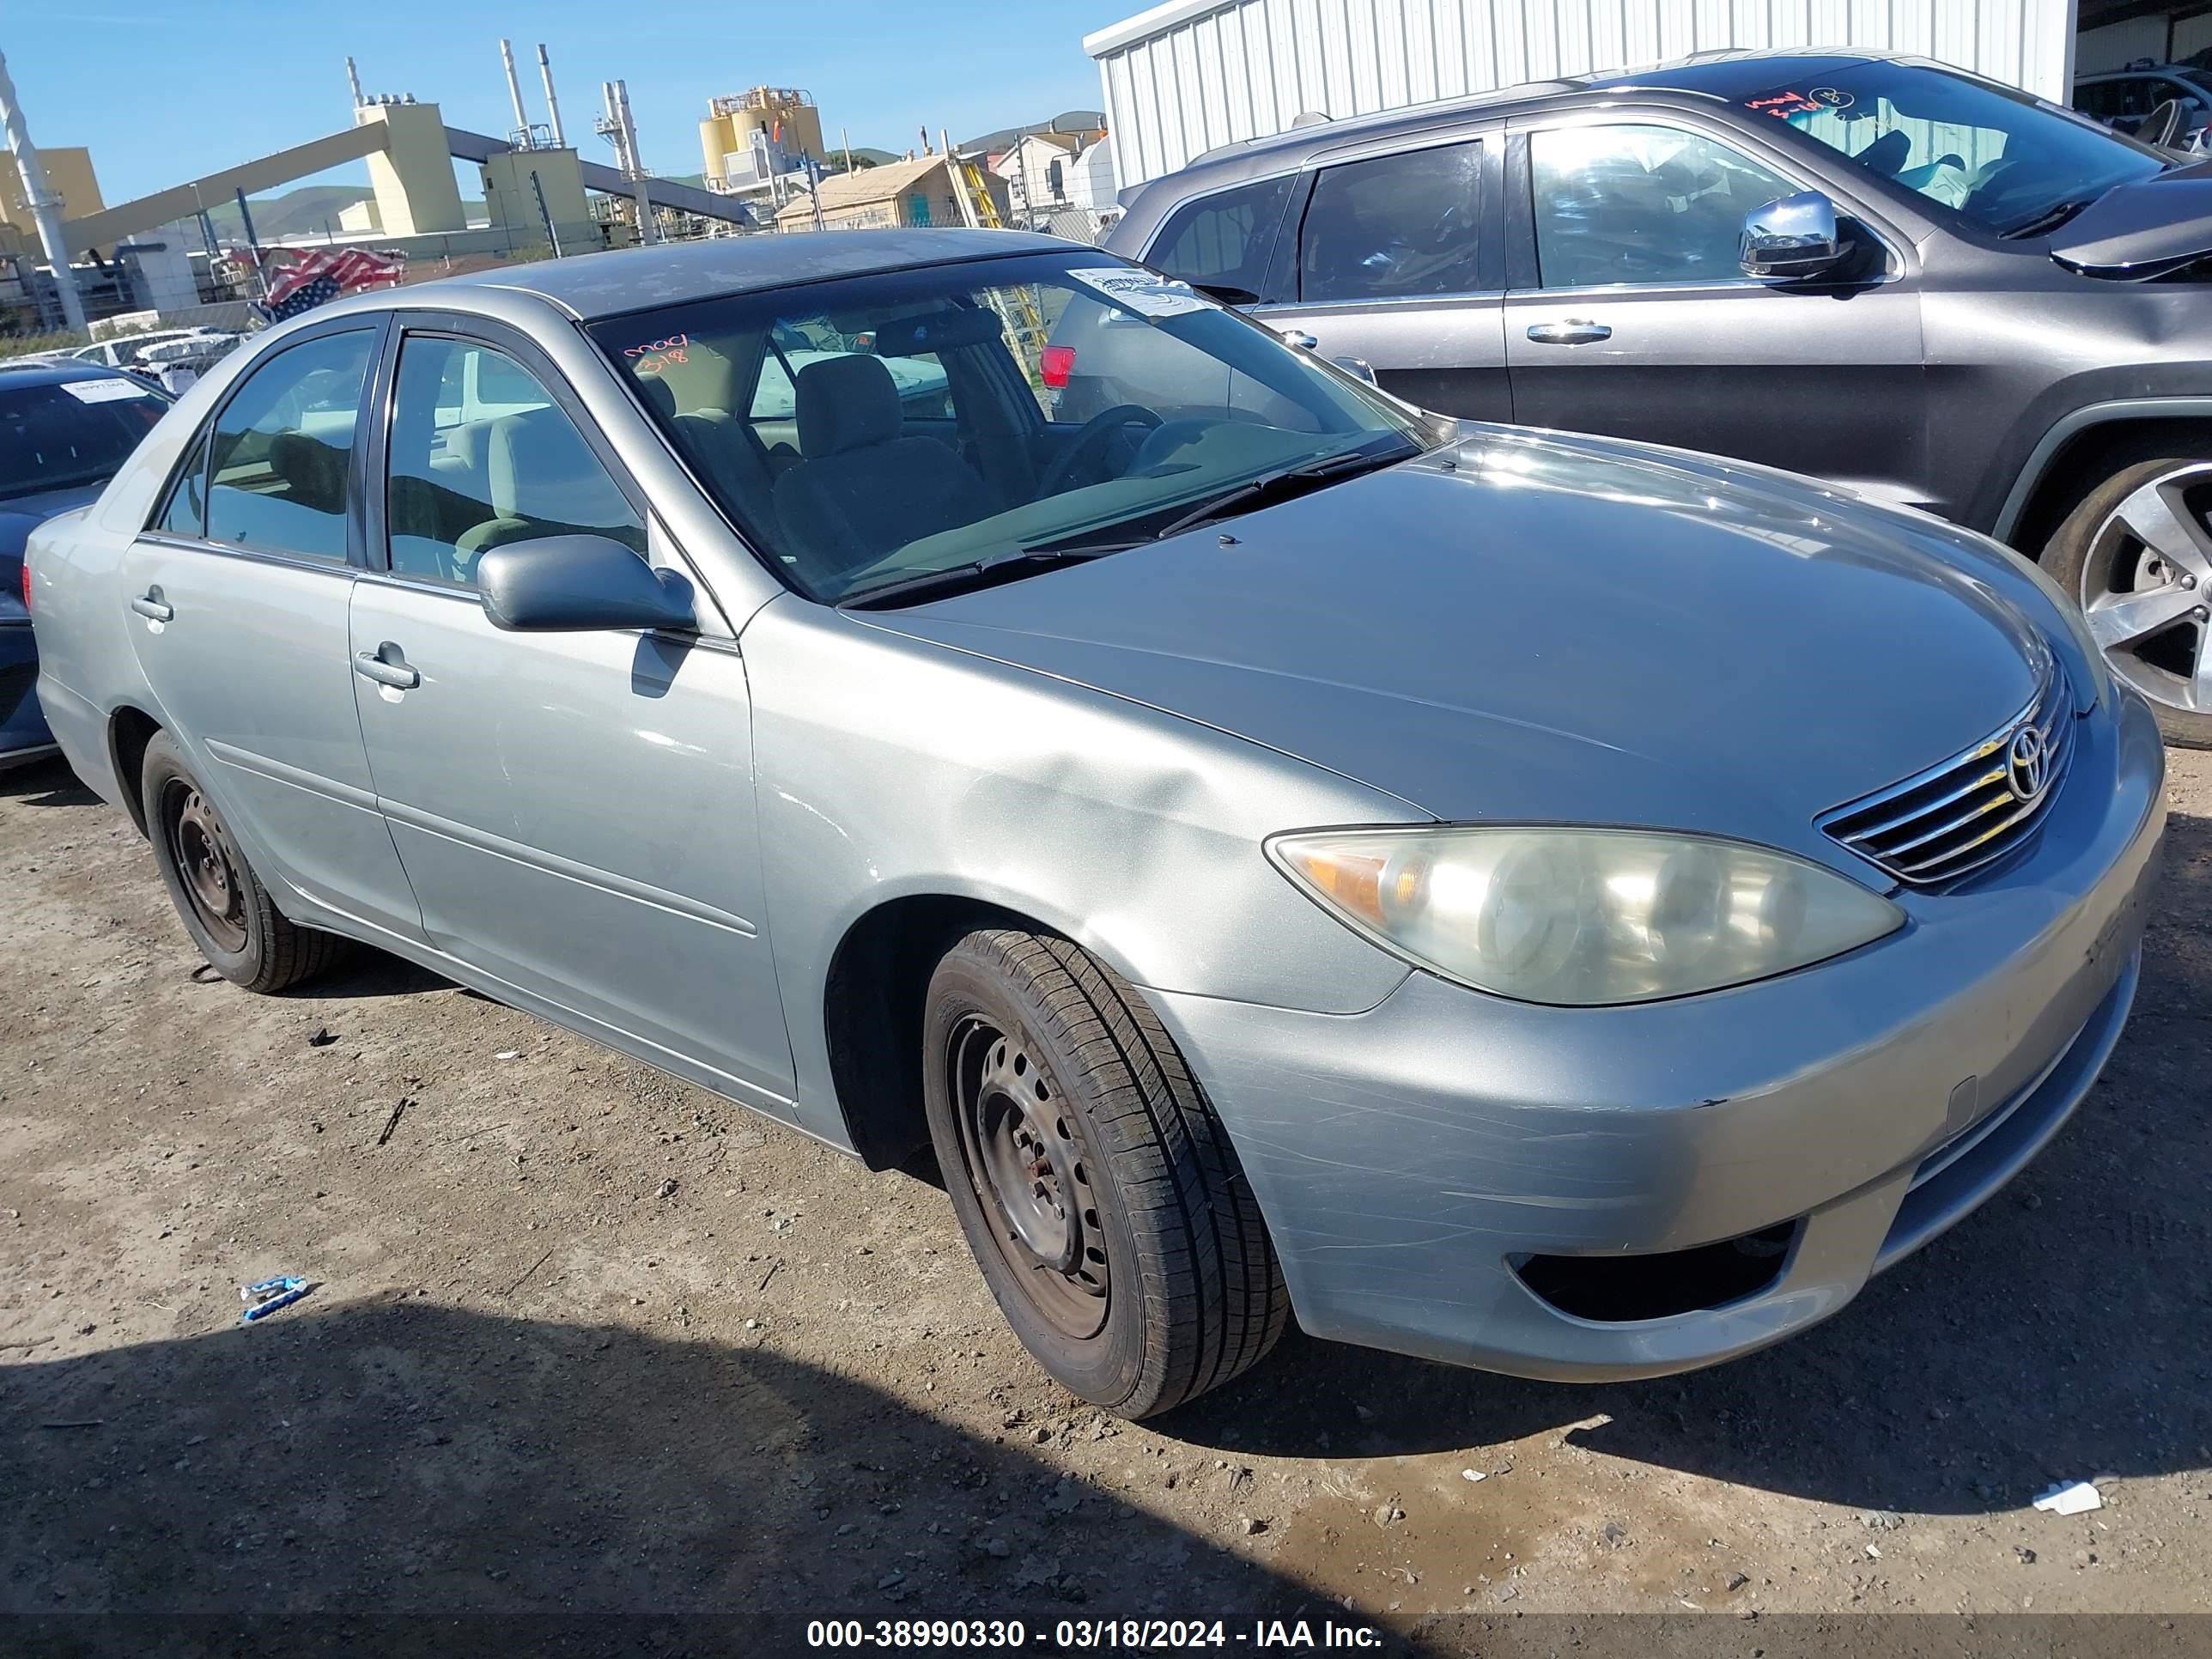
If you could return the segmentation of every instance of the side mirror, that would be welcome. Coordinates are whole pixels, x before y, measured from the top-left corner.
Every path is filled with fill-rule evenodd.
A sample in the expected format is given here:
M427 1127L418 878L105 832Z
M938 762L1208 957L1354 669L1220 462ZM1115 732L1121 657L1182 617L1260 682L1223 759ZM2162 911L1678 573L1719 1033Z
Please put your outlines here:
M1371 365L1364 360L1352 356L1339 356L1330 360L1335 367L1370 386L1377 386L1379 383Z
M690 584L678 575L656 571L627 545L607 537L574 533L510 543L487 550L477 561L476 575L483 608L494 626L510 631L577 631L628 629L691 629L695 624Z
M1741 246L1741 267L1746 275L1763 280L1791 280L1818 275L1839 264L1844 253L1834 204L1821 192L1808 191L1783 198L1752 210L1745 218Z

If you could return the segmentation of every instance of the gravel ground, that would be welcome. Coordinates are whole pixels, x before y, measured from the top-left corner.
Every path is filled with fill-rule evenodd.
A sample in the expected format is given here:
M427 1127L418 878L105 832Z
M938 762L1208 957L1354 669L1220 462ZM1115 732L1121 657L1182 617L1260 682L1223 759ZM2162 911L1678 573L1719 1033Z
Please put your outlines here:
M386 957L302 994L260 1000L205 980L135 831L55 763L0 777L0 829L13 870L0 908L0 1616L105 1612L742 1614L763 1652L796 1644L809 1617L1228 1617L1368 1619L1437 1651L1525 1613L1720 1610L1765 1618L1846 1612L2212 1612L2212 1234L2203 1196L2212 1180L2212 756L2173 752L2166 877L2135 1018L2101 1084L2058 1142L2009 1191L1814 1333L1718 1370L1647 1384L1580 1388L1523 1383L1291 1338L1245 1382L1141 1428L1076 1405L1029 1364L1000 1321L939 1191L921 1179L882 1176L691 1087ZM311 1297L252 1328L238 1322L238 1285L282 1272L311 1278ZM2031 1510L2031 1496L2061 1477L2097 1478L2107 1507L2069 1520Z

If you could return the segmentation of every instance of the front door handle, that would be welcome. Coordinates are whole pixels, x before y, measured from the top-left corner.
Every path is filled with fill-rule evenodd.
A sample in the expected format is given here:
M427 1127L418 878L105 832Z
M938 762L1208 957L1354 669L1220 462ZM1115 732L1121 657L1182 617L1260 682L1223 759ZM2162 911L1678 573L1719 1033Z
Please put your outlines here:
M397 690L414 689L420 682L419 673L406 664L395 647L387 645L380 649L392 651L393 656L391 659L377 653L361 652L354 658L354 670L356 674L378 684Z
M1527 329L1527 338L1536 343L1571 346L1603 341L1610 337L1612 331L1608 325L1584 319L1567 319L1562 320L1533 325Z
M163 600L161 589L157 586L149 588L145 594L131 599L129 607L137 614L151 621L167 623L173 618L173 608Z

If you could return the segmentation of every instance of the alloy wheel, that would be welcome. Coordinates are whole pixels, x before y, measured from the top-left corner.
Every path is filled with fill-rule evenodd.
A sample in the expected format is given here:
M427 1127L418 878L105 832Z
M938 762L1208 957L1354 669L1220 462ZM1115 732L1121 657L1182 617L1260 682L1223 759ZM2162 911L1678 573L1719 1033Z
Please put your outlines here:
M2146 696L2171 708L2212 714L2212 464L2192 464L2148 480L2124 497L2094 530L2082 563L2078 599L2089 629L2112 672Z
M1008 1034L981 1016L969 1015L955 1029L946 1051L949 1091L957 1117L969 1176L990 1223L993 1242L1035 1308L1065 1335L1080 1340L1094 1335L1106 1325L1113 1286L1106 1238L1091 1179L1091 1155L1062 1091L1018 1034Z

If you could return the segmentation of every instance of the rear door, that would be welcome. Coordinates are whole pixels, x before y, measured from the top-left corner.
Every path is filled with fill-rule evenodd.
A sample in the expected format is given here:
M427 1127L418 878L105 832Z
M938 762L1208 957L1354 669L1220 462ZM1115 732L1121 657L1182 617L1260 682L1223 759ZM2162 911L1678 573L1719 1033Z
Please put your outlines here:
M346 613L362 549L356 432L382 330L380 319L349 319L298 337L255 367L232 389L171 485L164 506L125 556L126 589L135 650L167 723L264 877L294 888L325 908L410 939L420 939L419 914L374 797L354 702Z
M1743 217L1753 208L1814 185L1724 131L1706 131L1670 113L1532 118L1514 136L1514 270L1504 319L1516 420L1523 423L1645 440L1829 477L1917 505L1930 499L1917 263L1907 245L1861 220L1853 234L1875 238L1866 279L1846 285L1771 284L1746 277L1739 266Z
M378 798L420 903L429 941L522 1002L762 1109L788 1115L794 1075L769 945L752 790L750 700L737 644L561 374L520 335L486 323L424 313L403 319L383 370L390 414L373 437L368 518L371 568L356 586L351 613L352 691ZM530 538L582 532L609 537L694 582L703 631L507 633L491 625L475 590L477 562L485 550ZM480 471L456 465L445 386L497 381L505 413L491 420Z
M1371 367L1381 386L1415 405L1463 418L1506 421L1513 416L1503 333L1502 162L1498 133L1461 131L1426 135L1381 153L1323 158L1292 201L1295 229L1286 227L1275 287L1285 297L1255 307L1253 313L1325 356L1357 358Z

